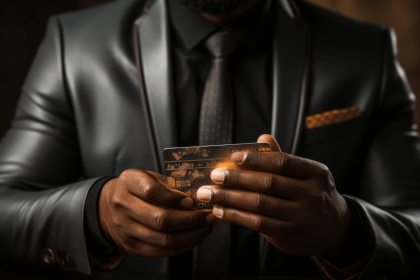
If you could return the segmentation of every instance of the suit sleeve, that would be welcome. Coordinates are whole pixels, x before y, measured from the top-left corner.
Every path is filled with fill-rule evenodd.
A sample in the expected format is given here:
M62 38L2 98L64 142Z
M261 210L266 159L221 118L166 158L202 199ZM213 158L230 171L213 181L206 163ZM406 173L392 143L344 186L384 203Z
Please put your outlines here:
M346 196L357 206L373 236L376 248L372 259L359 279L372 279L385 276L399 276L396 278L408 278L420 275L418 267L420 259L420 148L418 135L414 121L415 98L409 86L404 73L396 58L397 54L396 37L393 30L387 30L384 57L382 82L372 125L369 147L368 147L362 173L360 189L358 197Z
M70 98L66 89L65 71L62 61L64 51L61 43L60 24L58 18L52 17L49 22L46 36L40 47L24 84L14 119L11 127L0 143L0 259L15 262L27 263L54 269L73 271L89 274L90 270L84 235L83 221L85 198L90 188L99 178L76 182L83 175L78 144L77 131Z

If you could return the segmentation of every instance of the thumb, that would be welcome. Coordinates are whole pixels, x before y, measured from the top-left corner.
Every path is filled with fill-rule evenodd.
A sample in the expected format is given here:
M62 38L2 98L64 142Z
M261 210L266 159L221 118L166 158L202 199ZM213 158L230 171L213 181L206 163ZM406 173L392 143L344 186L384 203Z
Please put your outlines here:
M149 175L153 177L156 181L165 186L169 185L168 184L167 177L161 174L151 171L146 171Z
M281 150L279 145L273 136L272 136L268 134L264 134L260 136L257 141L259 143L269 143L271 147L271 151L274 152L280 152Z

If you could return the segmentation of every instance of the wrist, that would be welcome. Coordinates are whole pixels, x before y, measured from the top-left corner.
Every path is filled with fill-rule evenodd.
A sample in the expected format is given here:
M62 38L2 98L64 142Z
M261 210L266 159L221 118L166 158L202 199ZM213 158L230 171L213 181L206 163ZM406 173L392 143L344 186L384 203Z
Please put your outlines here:
M325 259L339 268L347 267L358 262L373 253L374 249L370 241L370 238L363 225L361 218L358 214L357 209L354 205L346 200L348 210L349 210L351 219L350 219L347 231L339 250L338 250L336 254L323 256Z
M111 214L109 211L109 207L108 203L109 199L112 199L112 190L114 189L116 182L118 178L114 178L106 183L102 189L99 198L98 208L99 212L99 222L100 228L104 236L108 241L113 242L113 240L108 223L108 221L112 220Z
M335 258L340 256L351 238L350 233L352 225L353 216L352 209L351 205L338 193L336 193L338 197L336 201L338 201L337 205L338 213L338 222L336 226L337 230L333 231L327 245L328 251L322 255L331 258Z

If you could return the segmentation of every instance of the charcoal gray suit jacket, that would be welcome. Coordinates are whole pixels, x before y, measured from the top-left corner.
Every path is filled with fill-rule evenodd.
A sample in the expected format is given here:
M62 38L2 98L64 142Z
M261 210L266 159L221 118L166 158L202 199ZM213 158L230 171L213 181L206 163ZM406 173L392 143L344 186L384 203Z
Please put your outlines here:
M47 33L24 84L13 124L0 144L0 260L84 274L86 278L117 279L157 279L166 277L168 258L141 258L129 256L114 272L101 272L90 266L84 237L83 218L85 198L92 185L102 176L117 175L126 169L163 170L161 152L164 148L177 146L175 112L171 66L170 38L165 0L157 0L147 3L137 0L119 0L95 8L51 17ZM330 168L339 191L356 206L374 242L376 252L360 279L369 279L374 276L398 275L404 277L419 275L420 251L420 149L416 127L413 122L414 96L396 59L396 38L392 30L374 25L355 21L302 1L275 0L278 6L273 49L273 102L272 131L283 151L322 162ZM305 117L337 109L359 107L360 117L308 129L305 125ZM282 271L282 261L271 261L271 271Z

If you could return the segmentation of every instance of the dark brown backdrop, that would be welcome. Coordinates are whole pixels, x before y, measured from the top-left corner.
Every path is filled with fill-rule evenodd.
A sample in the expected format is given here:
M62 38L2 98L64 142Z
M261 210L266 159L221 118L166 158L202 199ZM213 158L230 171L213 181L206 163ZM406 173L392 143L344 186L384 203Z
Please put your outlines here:
M52 14L79 9L102 3L108 2L109 0L5 0L0 2L0 129L0 139L8 128L15 109L15 105L19 95L21 85L30 64L34 56L37 47L43 36L47 19ZM406 69L410 82L415 93L420 94L420 0L415 0L308 0L356 18L394 27L398 34L400 51L399 58L403 67ZM420 114L417 114L417 123L420 123ZM418 107L420 107L420 98L418 98Z
M37 48L43 36L48 17L53 14L79 9L102 3L108 2L110 0L1 0L0 6L0 140L10 123L20 91L20 87ZM380 24L392 26L396 29L399 40L400 53L399 58L403 67L406 69L410 82L415 93L420 94L420 0L312 0L308 0L361 20L372 21ZM37 277L31 278L26 275L13 272L8 272L0 269L0 279L25 279L40 280L45 278ZM420 114L417 114L417 123L420 123ZM420 101L417 105L420 109Z

